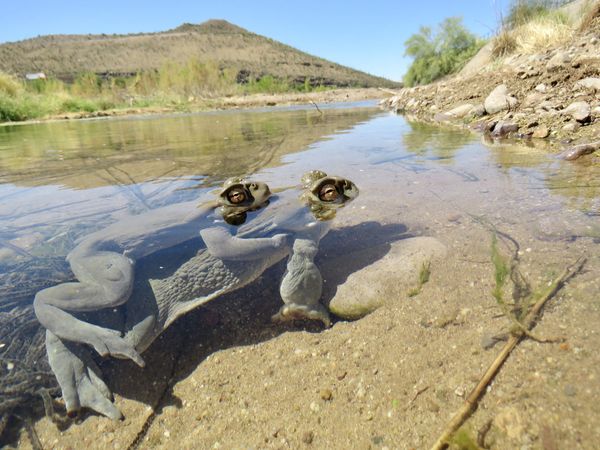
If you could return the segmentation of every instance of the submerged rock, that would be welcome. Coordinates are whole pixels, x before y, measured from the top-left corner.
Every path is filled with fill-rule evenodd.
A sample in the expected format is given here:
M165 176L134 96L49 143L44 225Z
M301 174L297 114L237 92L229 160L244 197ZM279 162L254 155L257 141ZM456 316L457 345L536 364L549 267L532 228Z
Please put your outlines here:
M504 121L499 121L494 127L492 132L492 136L500 138L505 137L510 133L518 131L519 128L517 124L515 123Z
M438 240L432 237L417 237L400 240L392 243L388 252L375 262L349 275L344 283L338 286L334 296L329 302L328 306L331 312L345 319L358 319L377 309L385 303L407 298L408 292L418 284L419 274L423 265L431 261L442 259L447 253L446 247ZM368 253L377 249L367 249L348 256L354 258L368 258Z
M570 148L565 151L560 155L563 159L571 161L571 160L575 160L584 155L593 153L600 148L600 141L599 141L589 143L577 145Z

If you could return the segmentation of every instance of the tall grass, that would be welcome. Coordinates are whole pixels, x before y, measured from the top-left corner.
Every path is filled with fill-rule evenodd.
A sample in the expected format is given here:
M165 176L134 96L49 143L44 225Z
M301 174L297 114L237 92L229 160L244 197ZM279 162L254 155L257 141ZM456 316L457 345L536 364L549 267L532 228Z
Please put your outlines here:
M266 75L259 78L252 78L240 85L236 79L237 72L232 69L223 69L215 62L202 62L196 59L192 59L184 63L165 63L157 70L142 71L131 77L118 77L102 78L93 72L82 73L70 84L52 78L31 81L19 80L11 76L0 72L0 121L19 121L44 117L64 113L88 113L116 108L162 106L173 106L180 108L220 96L249 93L280 93L292 91L323 90L320 86L314 87L308 78L302 82L295 82Z
M567 42L576 30L576 24L571 21L568 16L556 8L567 2L560 0L517 0L512 3L507 17L500 32L493 40L493 46L492 53L497 57L515 53L532 54L551 47L559 46Z

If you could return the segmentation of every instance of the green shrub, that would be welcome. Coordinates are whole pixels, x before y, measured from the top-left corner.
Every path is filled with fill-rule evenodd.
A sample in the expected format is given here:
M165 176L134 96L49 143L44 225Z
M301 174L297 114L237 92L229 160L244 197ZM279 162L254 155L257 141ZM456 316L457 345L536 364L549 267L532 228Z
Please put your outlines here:
M246 92L251 93L279 93L291 91L293 86L292 86L285 80L280 79L269 75L265 75L258 79L254 79L249 82L245 87Z
M40 96L24 93L15 97L11 97L4 94L0 93L0 122L13 121L23 121L43 117L53 112L53 105L51 99Z
M94 96L100 94L102 89L102 83L99 77L95 73L87 72L78 76L71 87L71 93L75 95L85 97Z
M4 94L13 97L17 95L22 89L22 85L13 77L0 71L0 94Z
M415 58L404 78L405 85L412 86L429 83L461 69L485 42L471 33L463 26L460 18L452 17L444 20L439 26L438 34L433 34L431 29L427 27L421 27L419 33L412 35L405 43L405 55Z

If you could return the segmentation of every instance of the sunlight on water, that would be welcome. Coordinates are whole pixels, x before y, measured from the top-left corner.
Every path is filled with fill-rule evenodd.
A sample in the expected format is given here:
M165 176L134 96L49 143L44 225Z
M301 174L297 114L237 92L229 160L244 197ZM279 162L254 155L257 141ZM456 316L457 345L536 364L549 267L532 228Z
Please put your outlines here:
M558 160L542 151L516 144L485 146L477 135L408 121L402 117L363 107L325 109L322 114L314 109L220 113L53 123L0 127L0 328L0 345L7 337L7 330L26 339L19 345L0 346L0 358L8 359L22 355L24 346L31 345L29 362L46 373L48 369L31 305L36 291L73 278L64 258L82 236L123 219L163 206L193 200L206 201L221 182L230 176L245 175L268 183L275 192L298 185L302 173L316 168L352 179L360 188L360 197L338 215L336 226L379 224L345 237L339 247L366 246L393 239L384 233L386 226L401 225L413 235L429 235L449 239L454 249L478 248L481 255L489 250L489 235L494 229L509 234L525 248L538 250L530 265L539 267L575 258L582 247L598 253L600 242L600 169ZM56 387L50 378L48 387Z

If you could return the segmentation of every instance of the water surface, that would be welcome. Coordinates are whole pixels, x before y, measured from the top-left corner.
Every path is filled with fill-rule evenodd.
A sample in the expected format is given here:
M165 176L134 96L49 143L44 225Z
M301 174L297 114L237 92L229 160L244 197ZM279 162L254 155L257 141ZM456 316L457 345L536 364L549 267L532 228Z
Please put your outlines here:
M210 198L212 190L229 176L248 175L266 182L274 189L285 189L297 184L302 173L315 168L352 179L361 189L361 196L336 219L338 227L366 223L401 224L413 234L436 236L466 258L481 261L489 251L489 237L495 229L512 237L519 245L519 251L529 254L528 265L533 273L544 273L546 266L576 259L583 252L598 256L600 248L600 168L559 160L541 150L521 144L484 145L478 135L416 123L372 107L345 107L317 111L313 108L270 111L234 112L124 118L0 127L0 273L3 285L0 289L0 356L5 362L22 353L35 333L37 348L41 342L30 305L37 290L71 278L64 259L79 238L128 216L177 202ZM388 237L366 232L351 238L366 247ZM47 369L43 353L31 350L27 364ZM9 336L26 336L17 344L9 344Z

